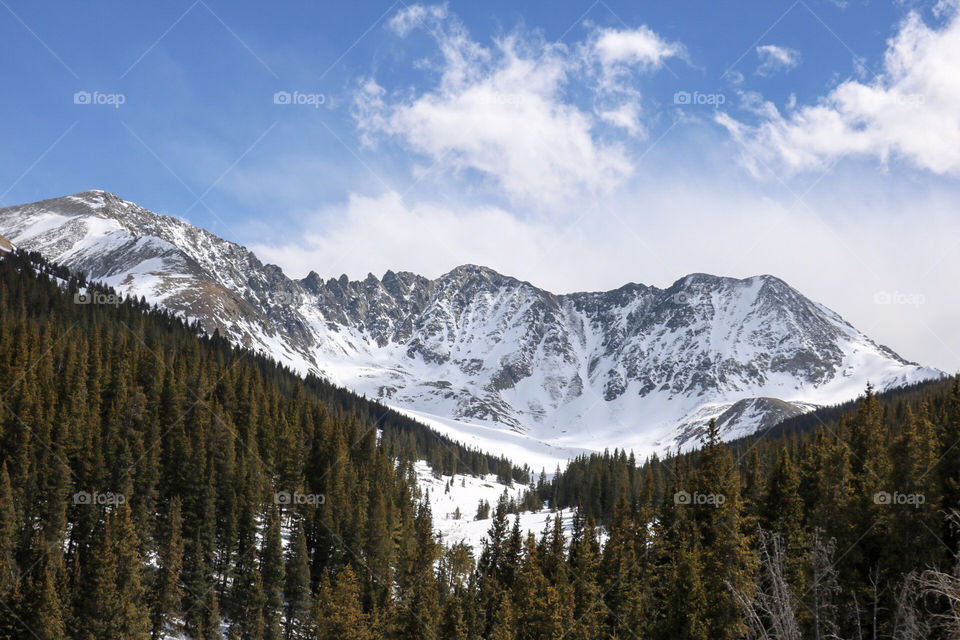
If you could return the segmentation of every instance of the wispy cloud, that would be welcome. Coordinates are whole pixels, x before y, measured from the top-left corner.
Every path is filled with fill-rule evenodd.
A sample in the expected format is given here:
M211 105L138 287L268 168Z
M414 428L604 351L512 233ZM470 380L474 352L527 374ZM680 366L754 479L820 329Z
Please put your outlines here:
M781 71L787 71L799 65L801 58L800 52L794 49L771 44L758 46L756 51L760 59L760 64L757 69L756 73L763 76L768 76Z
M771 103L763 103L761 121L755 125L746 124L724 113L717 116L718 121L727 128L744 149L743 161L756 173L763 173L765 166L788 171L823 169L840 157L848 155L875 158L885 162L896 156L935 174L960 175L960 77L955 69L960 56L960 20L955 13L940 29L928 27L917 13L911 13L900 26L896 35L888 41L881 74L869 82L853 79L843 82L817 103L793 107L782 113Z
M633 163L624 145L602 132L602 126L622 128L632 135L643 135L639 91L631 80L634 74L659 69L667 58L683 55L683 46L663 40L644 25L632 30L595 30L586 40L571 46L547 42L536 32L516 31L494 39L489 47L475 41L456 17L443 8L414 5L395 15L389 25L398 36L406 36L420 27L435 38L441 57L433 67L437 77L436 85L401 94L388 92L374 77L363 80L355 97L354 116L366 144L377 145L383 136L398 140L407 148L428 158L435 166L448 171L472 170L493 181L508 197L527 203L555 204L575 194L605 192L633 174ZM573 85L593 95L593 106L579 105L567 95Z

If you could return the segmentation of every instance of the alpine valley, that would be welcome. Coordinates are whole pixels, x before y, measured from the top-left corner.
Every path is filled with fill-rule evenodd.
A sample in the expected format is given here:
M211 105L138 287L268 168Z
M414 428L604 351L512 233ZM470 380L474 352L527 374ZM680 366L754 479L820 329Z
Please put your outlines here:
M300 280L288 278L279 267L261 263L250 250L175 218L159 215L104 191L89 192L0 209L0 233L16 247L39 252L44 258L174 312L251 349L264 352L301 373L313 372L404 412L457 440L538 468L551 467L581 453L617 447L631 449L639 455L694 446L708 420L716 418L725 439L750 434L815 407L853 399L870 383L879 391L944 376L941 371L912 363L861 333L833 311L809 299L775 276L761 275L741 280L704 274L689 274L665 289L630 283L612 291L555 294L481 266L462 265L435 279L396 271L354 282L343 276L325 279L315 272Z

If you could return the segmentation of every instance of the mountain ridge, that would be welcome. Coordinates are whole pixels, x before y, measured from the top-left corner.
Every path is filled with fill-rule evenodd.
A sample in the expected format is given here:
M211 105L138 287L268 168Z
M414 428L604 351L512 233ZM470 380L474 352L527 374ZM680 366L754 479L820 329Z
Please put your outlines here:
M0 231L13 242L132 295L141 295L247 347L263 350L302 373L313 372L421 418L442 433L500 453L556 460L607 446L629 446L645 452L693 443L706 421L716 417L729 437L770 426L772 421L857 395L869 380L881 389L940 376L942 372L917 365L869 339L832 310L807 298L777 276L765 274L740 279L703 273L687 274L665 288L629 282L613 290L557 294L481 265L464 263L433 279L409 272L387 270L382 276L323 278L315 270L298 280L287 277L279 266L262 263L252 251L176 218L156 214L107 192L92 191L0 209Z

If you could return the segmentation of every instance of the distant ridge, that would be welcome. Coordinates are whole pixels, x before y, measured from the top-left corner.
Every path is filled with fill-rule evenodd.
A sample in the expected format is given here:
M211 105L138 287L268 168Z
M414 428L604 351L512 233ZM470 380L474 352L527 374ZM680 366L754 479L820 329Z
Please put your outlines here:
M619 447L641 453L692 445L709 419L717 418L727 439L753 433L818 406L834 404L856 397L870 381L879 391L943 376L942 372L912 363L862 334L834 312L812 301L772 274L738 279L698 273L687 275L666 289L630 283L612 291L557 295L480 265L462 265L435 279L396 271L351 282L346 276L324 279L315 271L299 281L287 277L278 266L262 264L250 250L175 218L158 215L104 191L92 191L0 210L0 232L15 243L131 295L142 296L244 346L264 351L302 373L312 372L424 420L440 432L469 444L540 467L588 451Z

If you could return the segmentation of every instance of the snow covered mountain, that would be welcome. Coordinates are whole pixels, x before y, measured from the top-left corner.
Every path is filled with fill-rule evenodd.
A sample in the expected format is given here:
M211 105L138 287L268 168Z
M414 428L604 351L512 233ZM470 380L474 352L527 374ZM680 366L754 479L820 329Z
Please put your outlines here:
M870 382L882 389L941 376L943 372L913 364L868 338L831 311L769 274L741 280L701 274L688 275L665 289L630 283L614 291L557 295L481 266L463 265L435 279L390 270L382 277L324 279L314 271L301 281L288 278L278 266L262 264L251 251L180 220L156 214L104 191L92 191L0 210L0 232L14 243L132 295L140 296L195 320L243 345L266 352L301 372L311 371L405 411L460 440L538 467L586 451L625 446L642 453L692 444L707 420L717 418L728 437L754 432L814 406L852 399Z

